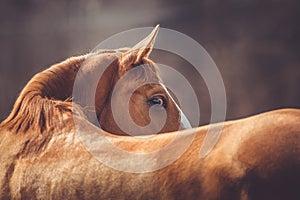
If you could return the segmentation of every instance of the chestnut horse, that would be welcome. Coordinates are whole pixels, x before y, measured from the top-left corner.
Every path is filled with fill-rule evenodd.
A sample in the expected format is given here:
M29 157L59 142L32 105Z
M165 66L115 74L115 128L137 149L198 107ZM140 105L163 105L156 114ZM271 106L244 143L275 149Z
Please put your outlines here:
M26 132L32 130L38 129L42 132L47 131L55 125L58 129L65 124L61 118L72 110L72 105L71 101L72 97L73 87L75 79L77 84L74 91L77 95L76 102L83 108L86 115L91 117L95 116L100 124L101 128L111 133L118 135L140 135L176 131L189 125L181 111L163 84L158 72L156 64L151 60L148 57L152 50L155 38L158 30L158 25L150 35L132 48L124 48L116 50L100 50L90 54L71 58L48 69L36 75L25 87L19 97L10 115L2 124L9 128L18 132ZM113 113L111 103L113 90L117 90L114 95L114 99L117 103L117 112ZM116 89L114 88L116 84L128 71L126 82ZM130 99L126 102L126 96L129 90L133 91ZM166 114L163 125L159 122L163 120L163 112L167 113ZM130 114L128 117L123 108L129 109ZM118 125L126 126L124 131ZM151 120L149 116L150 107L151 108Z
M140 76L150 74L152 80L159 77L154 64L148 57L151 48L147 45L137 50L104 51L89 55L79 56L60 63L37 75L31 80L21 93L14 106L12 113L0 126L0 199L217 199L300 199L300 116L300 111L296 109L285 109L269 112L243 119L224 123L220 139L212 151L204 158L199 159L199 151L210 125L196 128L154 135L146 140L141 140L128 136L117 136L107 132L101 140L97 140L101 130L90 122L84 107L89 108L95 106L95 115L103 129L121 135L125 133L115 127L116 124L106 121L105 117L111 117L111 111L104 105L111 96L107 91L125 71L141 62L149 65L148 71L138 72ZM95 157L93 152L88 150L81 137L83 132L89 136L89 141L95 142L95 148L101 147L100 152L101 156L110 159L112 150L107 141L129 152L148 153L163 147L176 136L176 142L165 151L136 163L133 157L118 157L114 161L120 169L135 165L139 167L155 166L167 161L191 135L195 136L189 148L173 162L165 167L143 173L130 173L116 170L105 164ZM77 105L70 102L74 77L80 67L86 68L82 76L92 72L102 63L111 63L97 85L96 105L89 105L89 100L80 97ZM162 128L162 132L176 130L180 125L180 111L163 86L155 84L142 88L138 88L141 92L155 87L154 96L159 98L152 99L153 93L142 95L136 92L137 99L152 105L164 106L167 111L167 125ZM148 124L149 118L145 117L138 118L134 113L144 113L150 107L133 106L138 101L132 101L131 116L134 121L142 125ZM83 128L78 130L74 124L74 120ZM111 76L107 82L106 76Z

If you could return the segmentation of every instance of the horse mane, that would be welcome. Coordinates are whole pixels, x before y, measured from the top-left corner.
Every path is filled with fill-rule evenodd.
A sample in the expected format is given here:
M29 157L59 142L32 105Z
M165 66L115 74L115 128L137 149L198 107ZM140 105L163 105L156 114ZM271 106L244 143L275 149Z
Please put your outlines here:
M31 129L42 133L46 130L52 129L71 128L73 124L72 116L73 112L80 114L81 112L78 106L74 106L71 101L70 97L72 93L72 88L76 74L80 68L80 64L85 60L86 56L79 56L70 58L47 69L35 75L24 88L17 99L9 116L0 124L0 128L6 128L11 131L17 133L24 133Z

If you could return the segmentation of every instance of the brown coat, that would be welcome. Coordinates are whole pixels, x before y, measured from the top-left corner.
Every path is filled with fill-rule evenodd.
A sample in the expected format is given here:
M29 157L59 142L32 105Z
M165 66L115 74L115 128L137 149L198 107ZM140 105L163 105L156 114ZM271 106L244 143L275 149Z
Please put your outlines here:
M0 187L0 199L299 199L300 193L298 187L300 183L300 111L292 108L270 112L244 119L226 123L219 141L211 153L203 159L199 159L199 150L207 130L208 126L201 127L191 130L197 133L191 146L177 161L166 167L154 172L138 174L123 172L112 169L99 162L87 150L76 132L68 127L57 131L40 134L33 132L25 134L18 134L1 127L0 142ZM134 140L130 137L118 136L109 136L116 144L128 150L142 149L146 150L162 144L174 134L160 134L151 140L141 141ZM87 124L86 131L94 131L95 127ZM161 159L168 159L159 157L152 161L157 163ZM182 140L191 133L181 134ZM84 123L84 119L79 119Z

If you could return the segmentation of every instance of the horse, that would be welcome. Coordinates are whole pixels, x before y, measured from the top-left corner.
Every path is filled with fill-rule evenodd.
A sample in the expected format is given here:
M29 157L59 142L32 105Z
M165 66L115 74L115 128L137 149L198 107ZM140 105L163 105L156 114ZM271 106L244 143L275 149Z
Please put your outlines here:
M177 104L164 85L159 74L157 65L148 57L153 48L154 41L157 34L158 26L146 38L131 48L123 48L115 50L99 50L86 55L70 58L65 61L51 67L33 77L32 79L25 87L17 100L11 113L1 125L18 132L25 132L38 129L42 132L48 131L49 128L53 128L54 123L58 130L64 125L62 118L66 113L72 114L72 96L75 79L81 81L79 88L80 99L76 99L76 103L85 108L85 112L87 116L95 115L100 126L104 130L117 135L144 134L168 132L177 130L183 128L182 117L182 112ZM129 120L121 116L127 116L124 107L129 109L131 118L134 123L127 127L125 131L120 128L116 122L116 118L123 120L119 123L127 125ZM117 113L113 113L110 103L112 100L112 91L116 91L114 95L116 97L118 109ZM131 75L127 75L126 83L114 90L116 84L129 70ZM165 124L161 127L157 125L162 120L160 116L162 109L166 114ZM141 86L132 92L130 100L125 102L126 93L137 86ZM149 117L149 113L150 109L153 116ZM99 79L99 72L103 75ZM88 91L92 89L96 91Z
M105 100L100 97L111 98L111 94L105 93L115 82L120 77L113 72L119 71L120 65L125 71L128 65L121 65L123 60L126 63L139 63L141 56L143 62L150 63L151 74L154 74L154 65L147 57L150 49L146 46L140 51L145 53L140 55L137 50L103 51L96 53L91 57L85 55L69 59L35 76L22 91L15 104L12 113L0 126L0 199L231 199L240 199L244 200L257 199L300 199L300 193L298 186L300 182L300 109L283 109L268 112L238 120L225 122L218 142L209 154L204 157L199 158L199 150L210 127L218 124L208 125L191 129L179 130L171 130L180 128L179 111L174 101L167 101L168 105L172 105L177 108L171 112L178 117L166 119L174 122L163 129L166 133L151 135L146 140L126 135L114 127L111 134L109 126L102 125L106 123L105 116L109 116L110 110L105 111ZM79 104L72 103L69 97L73 83L65 80L74 80L74 74L78 72L79 67L89 66L87 72L92 73L98 67L92 67L108 59L112 67L107 68L100 80L95 87L100 96L94 96L96 105L83 104L90 101L79 97ZM141 160L135 159L135 154L126 157L118 156L113 159L114 167L108 165L95 157L94 151L98 150L102 158L110 160L113 155L110 143L128 152L148 154L166 146L171 141L176 141L164 151ZM174 161L163 167L141 173L135 173L119 170L134 166L147 168L150 164L154 168L169 160L192 135L193 139L188 149ZM100 128L90 121L84 107L94 106L96 118L100 124ZM88 141L95 145L89 149L81 135L88 135ZM147 87L156 87L167 99L169 94L155 84ZM156 98L152 103L161 106L165 104ZM114 74L108 83L103 77ZM118 53L122 56L114 59L114 53ZM139 123L147 123L147 120L141 119ZM78 124L80 128L76 128L74 121ZM147 109L139 109L140 113ZM138 88L144 92L145 88ZM150 99L144 98L146 102ZM131 53L135 54L132 58Z

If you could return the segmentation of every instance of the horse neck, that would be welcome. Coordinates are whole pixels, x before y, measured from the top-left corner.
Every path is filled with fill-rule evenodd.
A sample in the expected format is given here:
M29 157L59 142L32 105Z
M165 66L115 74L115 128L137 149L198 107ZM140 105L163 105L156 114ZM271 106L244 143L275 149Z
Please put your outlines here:
M66 102L67 98L71 96L73 83L77 72L81 64L84 60L86 56L79 56L67 60L61 63L57 64L46 70L34 76L25 87L17 99L12 111L8 117L0 125L1 128L5 127L14 132L25 132L31 129L37 130L37 132L43 132L54 125L58 125L60 119L62 119L64 114L72 114L72 106L71 102Z
M37 95L50 99L63 100L63 101L72 96L72 92L73 86L76 75L81 65L85 58L84 56L78 56L80 57L71 58L63 62L53 66L46 70L36 75L28 84L24 89L24 93L33 92Z

